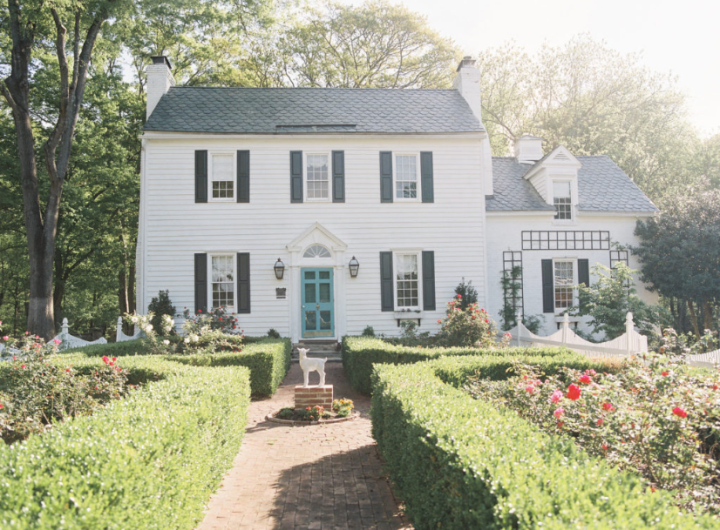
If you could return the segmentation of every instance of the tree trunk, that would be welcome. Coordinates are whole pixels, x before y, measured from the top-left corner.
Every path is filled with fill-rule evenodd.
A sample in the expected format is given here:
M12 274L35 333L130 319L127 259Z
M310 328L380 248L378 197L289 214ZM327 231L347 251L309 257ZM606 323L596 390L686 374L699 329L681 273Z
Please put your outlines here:
M692 301L688 299L687 303L694 331L698 340L701 336L698 321L694 306Z
M713 314L712 304L708 302L703 302L704 329L707 330L714 331Z

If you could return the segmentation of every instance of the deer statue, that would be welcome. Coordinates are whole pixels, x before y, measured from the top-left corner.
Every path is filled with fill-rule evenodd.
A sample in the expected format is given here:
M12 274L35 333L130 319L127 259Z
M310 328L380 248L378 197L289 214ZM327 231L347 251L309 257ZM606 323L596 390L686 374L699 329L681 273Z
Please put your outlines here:
M323 359L317 358L308 358L307 355L308 349L298 348L299 356L299 363L302 370L303 370L304 382L303 387L309 387L309 374L313 371L317 371L320 378L319 386L325 386L325 365L327 358Z

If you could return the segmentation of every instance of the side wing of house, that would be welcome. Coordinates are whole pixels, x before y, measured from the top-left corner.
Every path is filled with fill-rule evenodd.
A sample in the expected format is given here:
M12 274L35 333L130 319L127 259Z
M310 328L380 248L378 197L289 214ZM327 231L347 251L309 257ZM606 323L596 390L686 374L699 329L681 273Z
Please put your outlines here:
M572 286L597 281L592 272L593 265L600 264L611 268L621 261L638 270L639 264L628 247L638 243L634 231L637 220L656 214L657 208L612 160L605 156L574 156L561 145L543 158L538 139L524 137L521 141L515 157L495 157L493 161L495 194L486 200L487 215L488 293L492 315L498 319L504 307L540 319L542 333L548 334L555 331L563 313L577 302L577 292ZM647 301L656 302L656 296L637 280L638 294ZM588 318L571 317L574 326L586 331Z

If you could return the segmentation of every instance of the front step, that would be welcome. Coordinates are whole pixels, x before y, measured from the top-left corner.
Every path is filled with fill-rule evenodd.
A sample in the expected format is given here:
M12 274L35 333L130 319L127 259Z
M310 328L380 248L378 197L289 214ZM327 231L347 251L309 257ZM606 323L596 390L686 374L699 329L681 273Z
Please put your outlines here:
M309 350L307 354L308 358L327 358L328 362L340 362L342 359L340 353L340 343L334 340L301 340L300 342L293 345L292 356L292 362L298 362L299 356L297 349L300 347L305 348Z

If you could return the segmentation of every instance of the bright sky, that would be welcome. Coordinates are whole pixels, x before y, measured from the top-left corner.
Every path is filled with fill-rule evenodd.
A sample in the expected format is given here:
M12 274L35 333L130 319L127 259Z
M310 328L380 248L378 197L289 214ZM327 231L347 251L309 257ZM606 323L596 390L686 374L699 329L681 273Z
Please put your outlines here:
M469 55L512 39L532 53L544 43L560 46L579 33L589 33L593 38L606 41L610 47L622 53L642 52L646 65L653 70L677 75L680 88L688 95L690 118L704 136L720 131L720 2L712 0L495 0L491 2L476 0L403 0L408 8L427 15L431 26L454 41Z

